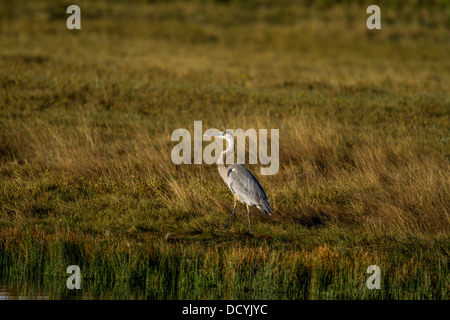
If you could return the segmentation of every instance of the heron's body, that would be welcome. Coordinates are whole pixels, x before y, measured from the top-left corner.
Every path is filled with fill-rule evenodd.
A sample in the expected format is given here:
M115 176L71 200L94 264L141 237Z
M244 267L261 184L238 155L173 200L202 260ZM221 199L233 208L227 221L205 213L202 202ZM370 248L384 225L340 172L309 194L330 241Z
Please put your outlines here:
M249 206L256 206L266 216L273 213L268 199L263 189L257 180L247 168L240 164L232 164L228 166L219 163L218 169L221 176L232 192L236 197L237 200Z
M268 199L263 189L257 180L247 168L240 164L236 164L226 165L226 157L234 151L234 137L227 132L221 132L223 133L209 135L226 139L228 143L228 147L220 156L218 160L218 167L219 173L234 195L234 205L230 220L228 224L227 232L231 224L235 212L236 200L246 204L248 213L249 231L251 233L250 213L249 206L256 206L261 211L264 216L271 215L273 212Z

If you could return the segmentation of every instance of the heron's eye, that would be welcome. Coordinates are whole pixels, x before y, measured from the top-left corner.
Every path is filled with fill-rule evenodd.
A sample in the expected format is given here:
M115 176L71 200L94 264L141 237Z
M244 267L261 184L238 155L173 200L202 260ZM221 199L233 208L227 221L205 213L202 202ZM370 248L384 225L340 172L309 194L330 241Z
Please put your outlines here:
M224 136L227 134L224 132L221 134Z

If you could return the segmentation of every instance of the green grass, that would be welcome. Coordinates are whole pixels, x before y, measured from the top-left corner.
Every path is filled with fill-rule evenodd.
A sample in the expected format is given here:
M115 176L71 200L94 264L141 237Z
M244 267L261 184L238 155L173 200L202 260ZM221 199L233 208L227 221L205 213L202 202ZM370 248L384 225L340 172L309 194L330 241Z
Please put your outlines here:
M82 29L74 32L66 29L66 1L18 1L1 4L0 109L0 284L15 294L25 296L45 295L50 298L167 299L448 299L450 234L448 202L450 198L449 133L450 42L448 4L444 1L405 4L394 1L382 5L382 30L368 31L364 2L283 2L275 5L263 2L215 1L136 3L80 1ZM245 209L241 204L229 234L224 231L234 199L213 165L175 165L170 161L172 131L183 127L192 132L194 121L203 120L203 128L280 129L280 170L275 176L260 176L259 165L248 165L266 191L276 213L266 219L252 208L252 236L248 235ZM79 264L82 274L82 290L77 292L66 289L66 267ZM381 267L381 290L370 290L365 287L368 265Z
M64 230L50 236L36 229L26 234L16 229L10 233L2 252L3 272L11 277L10 282L22 284L30 282L42 290L48 290L50 298L66 298L81 297L88 292L91 298L209 299L309 299L445 299L447 292L447 277L448 268L442 258L429 260L422 256L424 252L392 252L388 255L376 255L374 248L366 247L343 248L338 252L325 244L309 248L281 241L259 240L236 235L226 240L211 240L207 241L179 239L167 242L151 236L147 233L133 239L122 236L81 235ZM65 269L72 264L79 265L83 273L82 291L75 293L65 288ZM382 290L368 290L365 285L367 267L375 262L383 271ZM334 238L344 238L340 231L335 230ZM319 232L316 236L329 237L333 231L328 231L326 236ZM405 243L422 239L404 239ZM21 252L17 247L26 247Z

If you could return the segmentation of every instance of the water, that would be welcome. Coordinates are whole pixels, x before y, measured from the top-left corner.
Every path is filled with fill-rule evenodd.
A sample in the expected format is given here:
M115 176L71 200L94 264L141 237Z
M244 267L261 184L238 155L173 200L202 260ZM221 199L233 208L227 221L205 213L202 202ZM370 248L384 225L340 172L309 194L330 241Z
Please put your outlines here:
M108 292L99 290L94 291L91 286L86 285L86 287L79 290L74 289L70 290L64 284L63 286L57 283L50 283L46 285L36 284L31 282L31 283L20 284L14 283L0 283L0 300L84 300L107 299L114 299L114 296L108 294Z
M23 295L17 291L12 287L5 285L1 285L0 283L0 300L47 300L49 299L49 295L45 293L40 293L40 292L30 295Z
M132 287L123 283L116 283L112 285L101 285L85 279L82 283L81 289L68 289L65 281L47 281L46 283L30 281L22 283L3 281L0 280L0 300L146 300L175 299L174 295L164 295L158 294L149 290L144 290L139 287Z

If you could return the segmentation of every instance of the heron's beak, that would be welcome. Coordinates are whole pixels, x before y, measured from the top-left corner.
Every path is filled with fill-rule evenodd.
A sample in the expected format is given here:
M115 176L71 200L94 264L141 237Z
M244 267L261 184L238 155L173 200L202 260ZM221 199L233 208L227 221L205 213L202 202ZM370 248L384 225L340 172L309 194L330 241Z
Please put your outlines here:
M216 136L216 137L221 135L220 131L219 133L214 133L204 134L203 137L209 137Z

